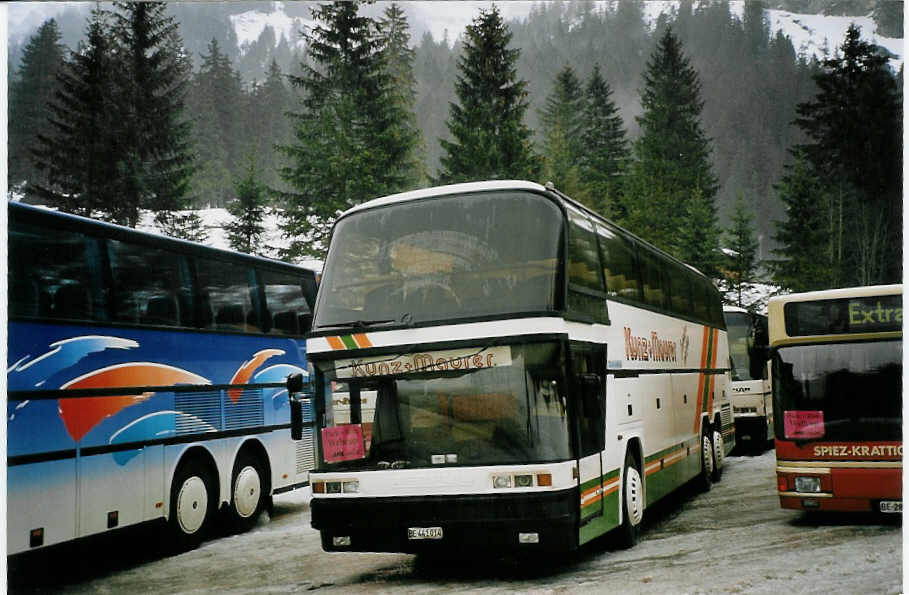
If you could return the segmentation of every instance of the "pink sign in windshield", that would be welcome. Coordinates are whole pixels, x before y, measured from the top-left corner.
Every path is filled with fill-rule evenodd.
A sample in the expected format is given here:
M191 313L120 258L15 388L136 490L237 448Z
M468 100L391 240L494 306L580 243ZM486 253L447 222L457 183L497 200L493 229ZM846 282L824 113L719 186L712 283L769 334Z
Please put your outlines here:
M786 438L793 439L804 439L819 438L824 436L824 420L823 411L815 411L807 410L805 411L784 411L784 430Z
M363 429L360 424L350 424L323 428L321 432L324 457L325 462L337 462L365 458Z

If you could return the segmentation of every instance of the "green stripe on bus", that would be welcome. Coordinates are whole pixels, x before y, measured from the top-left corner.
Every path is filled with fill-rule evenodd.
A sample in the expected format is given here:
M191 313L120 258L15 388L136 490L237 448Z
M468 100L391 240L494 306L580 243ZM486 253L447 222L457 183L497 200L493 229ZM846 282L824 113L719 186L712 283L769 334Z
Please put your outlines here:
M341 336L340 339L348 349L357 349L358 345L352 335L348 335L346 336Z
M599 484L600 482L599 477L594 477L590 479L583 482L580 487L582 493L583 492ZM619 470L615 468L615 470L608 472L603 476L602 480L604 484L612 480L617 478L619 474Z

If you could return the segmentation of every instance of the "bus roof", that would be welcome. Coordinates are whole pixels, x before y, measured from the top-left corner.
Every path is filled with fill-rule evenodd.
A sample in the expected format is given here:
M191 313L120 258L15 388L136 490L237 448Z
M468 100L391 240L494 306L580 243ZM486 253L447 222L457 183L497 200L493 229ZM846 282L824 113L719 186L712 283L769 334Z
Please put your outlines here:
M892 284L890 285L882 285L864 286L813 291L776 296L770 298L768 304L789 302L794 301L811 301L882 295L902 294L902 284Z
M339 218L358 211L380 206L427 198L433 198L465 193L498 190L528 190L538 192L548 192L545 187L536 183L518 180L498 180L492 181L472 182L433 187L394 194L374 199L353 207L343 213Z

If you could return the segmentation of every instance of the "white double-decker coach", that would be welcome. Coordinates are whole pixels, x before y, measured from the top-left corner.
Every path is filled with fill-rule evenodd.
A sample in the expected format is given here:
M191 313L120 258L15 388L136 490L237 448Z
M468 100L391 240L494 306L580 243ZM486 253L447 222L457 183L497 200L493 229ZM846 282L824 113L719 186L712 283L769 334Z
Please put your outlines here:
M720 296L707 277L607 221L556 190L524 181L496 181L439 187L380 198L347 211L337 221L326 260L307 351L313 370L320 457L312 479L312 520L326 550L429 552L467 546L475 549L570 550L614 528L628 545L636 542L646 507L696 477L706 487L719 479L724 457L734 445L734 428L727 386L729 358Z

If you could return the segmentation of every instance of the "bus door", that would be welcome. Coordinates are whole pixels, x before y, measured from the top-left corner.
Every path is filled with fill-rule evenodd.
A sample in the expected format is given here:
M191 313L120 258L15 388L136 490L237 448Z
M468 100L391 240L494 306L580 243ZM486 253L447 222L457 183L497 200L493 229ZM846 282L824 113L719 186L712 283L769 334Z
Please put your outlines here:
M602 516L604 511L603 493L604 483L605 413L606 383L605 379L606 347L602 345L590 344L572 343L570 347L570 363L571 375L570 384L574 395L575 417L576 452L579 474L581 518L581 525Z

